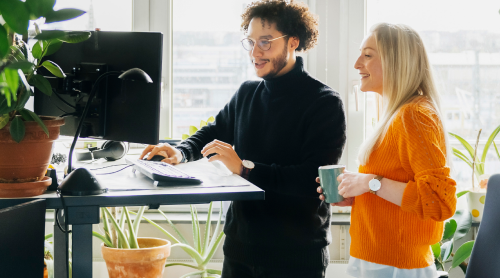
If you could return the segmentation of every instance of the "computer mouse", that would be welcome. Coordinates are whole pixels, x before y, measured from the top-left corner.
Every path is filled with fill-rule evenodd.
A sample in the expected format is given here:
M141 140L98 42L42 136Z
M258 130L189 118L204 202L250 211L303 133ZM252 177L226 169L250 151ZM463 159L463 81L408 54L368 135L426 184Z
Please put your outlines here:
M149 161L154 161L158 162L161 161L166 158L166 157L156 154L158 155L154 155ZM147 160L146 156L143 160Z

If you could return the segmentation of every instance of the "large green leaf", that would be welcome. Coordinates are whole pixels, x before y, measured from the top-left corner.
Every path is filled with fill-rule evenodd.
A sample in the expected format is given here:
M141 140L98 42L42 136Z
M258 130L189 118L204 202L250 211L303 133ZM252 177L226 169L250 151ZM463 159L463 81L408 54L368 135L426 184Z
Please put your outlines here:
M32 49L32 54L35 59L41 59L43 55L43 42L42 40L38 40L34 45Z
M39 125L47 136L47 139L49 136L49 131L48 129L40 118L33 112L27 109L23 109L23 111L27 111L30 115L33 120Z
M452 146L453 154L456 156L461 159L465 162L472 168L472 163L462 152L457 149L453 147Z
M462 191L456 194L457 198L458 198L470 192L469 190L465 190L463 191Z
M57 39L52 39L54 40L48 41L47 45L48 45L44 51L44 56L48 56L52 54L53 54L59 50L63 43L63 42Z
M6 94L10 94L10 90L9 89L4 87L5 88L0 89L0 115L6 114L14 110L15 110L15 108L8 105L8 100L7 102ZM2 98L2 93L5 96L3 97Z
M207 121L207 123L210 123L215 121L215 118L212 116L210 116Z
M166 230L150 219L144 216L141 217L158 229L163 233L174 243L179 243L181 242ZM131 212L132 214L136 214L137 213Z
M439 257L441 253L441 249L439 241L438 243L431 245L431 248L435 259L439 258Z
M115 228L118 234L119 241L122 245L123 249L130 249L130 246L128 242L127 237L116 220L111 214L111 213L108 208L104 208L104 210L111 222Z
M24 123L21 118L22 117L15 117L12 121L10 127L10 133L12 137L13 140L18 143L21 142L25 135L25 127Z
M452 238L457 228L457 222L453 219L451 219L445 223L445 226L443 235L442 240L446 240Z
M135 219L133 223L133 226L135 234L138 235L139 228L142 217L146 208L148 207L144 206L141 206L139 210Z
M2 12L2 16L5 21L12 30L19 34L26 34L29 25L30 15L29 11L27 7L26 3L18 0L0 0L0 9Z
M200 252L201 248L200 247L200 237L199 224L197 220L197 215L196 208L192 205L190 205L190 208L192 220L192 225L193 241L194 245L193 246L196 251L197 249L197 252Z
M455 268L468 258L471 254L473 248L474 242L474 240L465 243L460 246L456 252L453 258L452 263L452 267L450 268Z
M173 222L159 209L158 208L158 212L163 215L166 220L179 237L180 240L178 241L181 243L188 244L188 242L182 234L177 228Z
M32 85L48 96L51 96L52 94L52 89L51 85L47 79L41 75L33 75L30 81Z
M21 115L24 120L27 121L34 121L34 119L33 119L28 111L29 110L23 109L21 109L17 111L21 114Z
M211 218L213 206L213 202L211 202L209 206L206 224L205 226L205 230L204 239L202 243L202 246L201 253L204 254L208 248L209 244L209 238L211 230Z
M457 229L454 236L454 240L457 241L465 236L469 231L471 227L472 223L472 217L471 213L467 210L458 210L453 217L453 219L455 219L457 223Z
M24 87L19 89L19 95L16 106L14 107L17 109L23 108L26 103L29 99L29 98L32 94L30 85L28 83L24 74L20 74L19 77L20 77L21 85L25 86Z
M209 246L209 251L204 260L202 264L204 266L211 260L216 251L218 247L221 242L224 235L224 232L221 232L217 237L215 242L214 245Z
M473 161L474 155L474 150L472 146L464 139L458 135L453 133L449 132L450 135L458 140L465 148L468 152L470 156L470 161Z
M482 162L480 165L482 171L484 174L484 164L486 160L487 153L493 141L500 131L500 125L496 127L489 137L486 143L482 153L481 162Z
M500 153L497 147L495 142L493 140L493 144L497 155L500 160Z
M0 129L1 129L6 126L9 121L9 114L2 114L4 115L0 115Z
M61 78L65 78L66 76L60 67L55 63L49 60L47 60L43 62L42 65L54 75L57 77Z
M20 62L15 62L7 66L7 68L13 69L16 70L20 69L24 72L22 73L27 73L31 71L34 66L34 64L30 62L26 61L18 61Z
M447 260L451 254L453 249L453 240L450 240L441 245L441 252L442 260L443 262Z
M84 41L90 38L91 37L91 33L90 32L76 31L72 31L70 32L66 32L64 37L58 39L60 40L67 43L79 43Z
M72 19L80 16L86 13L87 12L78 9L70 8L65 8L67 9L62 9L48 13L45 17L46 17L46 23L50 23L64 21Z
M17 99L17 91L19 87L19 72L20 72L22 76L22 71L8 68L4 68L4 75L5 81L8 85L11 91L12 97L12 98L15 102Z
M9 51L9 42L6 29L1 25L0 26L0 59L2 59L6 56Z
M54 0L26 0L26 3L31 13L37 18L42 17L52 12L54 6L56 1Z
M58 39L63 37L67 34L66 33L65 31L55 30L43 30L42 32L34 37L34 39L39 40L47 40Z
M127 224L129 232L129 238L128 236L130 248L133 249L138 249L139 247L137 240L137 236L134 229L133 224L130 218L129 212L127 207L123 207L123 214L124 212L127 220Z
M197 132L198 130L198 128L194 126L190 126L189 129L189 135L191 136Z

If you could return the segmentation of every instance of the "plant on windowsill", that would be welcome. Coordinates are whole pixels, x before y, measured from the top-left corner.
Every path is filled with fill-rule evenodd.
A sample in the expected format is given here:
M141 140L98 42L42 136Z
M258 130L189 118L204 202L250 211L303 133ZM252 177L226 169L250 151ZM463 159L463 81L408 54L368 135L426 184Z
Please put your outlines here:
M216 121L214 120L216 119L212 116L211 116L205 121L201 120L199 128L195 126L190 126L189 129L189 134L182 134L182 140L185 140L194 134L200 129L205 126L209 123Z
M460 267L465 274L467 269L468 263L464 262L471 254L474 244L474 240L469 241L464 243L453 253L454 246L456 242L465 236L470 230L472 223L472 214L468 211L458 210L452 218L446 221L444 227L444 232L441 241L431 246L432 251L434 255L435 260L434 260L437 270L449 271L457 266ZM457 193L457 198L458 198L468 193L468 191L464 191ZM447 270L445 268L445 264L450 262L452 263L451 267Z
M52 232L51 234L47 234L45 237L44 248L44 262L45 266L44 269L44 278L53 278L54 276L54 260L53 255L54 253L53 242L49 240L53 237L53 236ZM69 278L72 278L72 259L71 248L68 248L69 256L68 255L69 261L68 265L69 269Z
M153 221L143 216L141 217L143 218L161 231L174 243L171 247L180 247L193 259L194 265L179 263L166 264L165 267L176 266L183 266L196 269L196 271L186 274L178 278L196 277L211 278L220 277L222 271L207 268L208 263L212 258L221 242L224 235L223 231L219 232L222 215L222 201L220 204L219 216L216 227L212 235L210 232L211 230L211 219L213 202L211 202L209 206L204 236L202 237L198 215L196 208L191 205L192 230L193 234L193 245L190 245L186 239L167 216L160 210L158 210L165 218L177 235L177 238Z
M93 231L93 235L103 241L101 245L101 250L104 261L105 260L110 278L131 277L138 277L159 278L163 277L165 261L170 254L171 247L171 243L167 240L156 238L137 238L140 222L146 207L141 207L137 213L137 217L132 221L127 207L123 207L120 218L118 218L115 212L111 212L110 209L103 207L101 211L104 227L104 234Z
M500 131L500 124L493 131L490 135L485 145L480 160L478 151L479 139L481 134L481 130L479 130L476 142L474 147L459 135L452 133L448 133L453 137L457 139L467 151L468 156L462 152L455 148L453 148L453 154L462 160L470 166L472 170L472 186L467 195L469 209L473 217L473 221L481 222L484 207L485 197L487 189L486 188L489 176L485 171L485 165L486 157L489 149L492 144L499 159L500 159L500 153L494 140ZM475 186L475 181L479 182L479 187Z
M45 94L51 95L52 91L50 83L41 75L37 75L37 70L42 67L46 69L56 77L65 78L64 74L58 65L48 60L42 62L43 58L56 52L64 42L69 43L77 43L90 38L90 32L69 32L54 30L40 31L35 21L50 23L69 20L86 13L77 9L63 9L54 11L55 0L0 0L0 13L5 23L0 25L0 154L0 197L28 197L42 194L51 183L50 178L44 177L50 158L52 143L58 137L60 126L64 124L64 119L56 117L49 117L39 116L24 107L32 94L31 86L35 87ZM18 38L17 34L27 37L29 23L35 25L36 35L34 39L38 40L31 48L24 42ZM19 165L15 169L12 165Z

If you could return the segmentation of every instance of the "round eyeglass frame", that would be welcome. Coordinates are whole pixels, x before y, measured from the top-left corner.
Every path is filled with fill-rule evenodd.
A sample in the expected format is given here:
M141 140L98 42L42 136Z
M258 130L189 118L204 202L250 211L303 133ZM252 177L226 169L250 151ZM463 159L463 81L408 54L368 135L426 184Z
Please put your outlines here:
M260 39L257 41L257 45L259 48L260 49L264 51L270 50L271 46L271 42L278 39L288 36L289 35L283 35L283 36L269 40L267 39ZM241 40L241 41L243 48L248 51L252 51L254 48L256 43L251 39L247 38L245 38ZM262 41L266 41L269 42L269 47L266 49L265 49L258 43ZM246 41L248 45L249 47L250 45L250 49L246 49L248 48L245 46Z

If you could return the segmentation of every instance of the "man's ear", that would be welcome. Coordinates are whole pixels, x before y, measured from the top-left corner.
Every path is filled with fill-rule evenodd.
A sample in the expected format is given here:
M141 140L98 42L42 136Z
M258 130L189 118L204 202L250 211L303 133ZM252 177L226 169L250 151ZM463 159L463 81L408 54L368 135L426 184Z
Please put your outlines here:
M300 41L298 37L290 37L289 41L288 44L289 42L289 47L293 50L297 49L299 45Z

